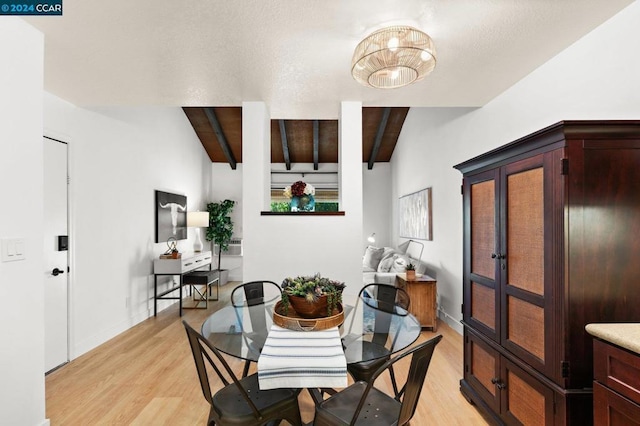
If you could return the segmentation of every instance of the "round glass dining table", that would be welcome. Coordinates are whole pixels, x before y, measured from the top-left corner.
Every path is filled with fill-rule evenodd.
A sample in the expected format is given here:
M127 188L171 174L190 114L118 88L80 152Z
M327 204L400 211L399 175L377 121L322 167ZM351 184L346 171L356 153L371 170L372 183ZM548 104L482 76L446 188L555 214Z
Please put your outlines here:
M386 309L379 309L371 299L365 299L355 296L343 295L344 321L339 329L347 364L379 359L403 350L412 344L420 335L421 327L417 319L407 311L397 306L390 312ZM273 312L277 300L272 300L265 303L252 306L226 306L215 312L206 319L201 328L202 335L218 350L236 358L257 362L272 324Z

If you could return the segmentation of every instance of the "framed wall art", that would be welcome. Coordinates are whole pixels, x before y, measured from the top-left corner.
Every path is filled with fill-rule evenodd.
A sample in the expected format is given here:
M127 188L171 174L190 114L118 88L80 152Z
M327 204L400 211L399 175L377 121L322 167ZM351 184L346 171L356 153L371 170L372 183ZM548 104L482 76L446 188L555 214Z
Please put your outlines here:
M431 194L431 188L425 188L425 189L400 197L398 209L399 217L399 237L408 238L426 240L432 240L432 217Z
M155 243L165 242L172 237L178 240L187 239L187 227L186 223L187 209L187 196L176 194L155 190L155 216L156 228Z

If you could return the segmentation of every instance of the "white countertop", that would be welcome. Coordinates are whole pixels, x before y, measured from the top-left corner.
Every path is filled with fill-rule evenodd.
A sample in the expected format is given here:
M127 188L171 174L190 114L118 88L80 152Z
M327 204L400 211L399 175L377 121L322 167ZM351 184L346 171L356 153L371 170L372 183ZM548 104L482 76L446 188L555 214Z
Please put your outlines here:
M634 352L640 355L640 323L592 323L585 326L587 332L593 336Z

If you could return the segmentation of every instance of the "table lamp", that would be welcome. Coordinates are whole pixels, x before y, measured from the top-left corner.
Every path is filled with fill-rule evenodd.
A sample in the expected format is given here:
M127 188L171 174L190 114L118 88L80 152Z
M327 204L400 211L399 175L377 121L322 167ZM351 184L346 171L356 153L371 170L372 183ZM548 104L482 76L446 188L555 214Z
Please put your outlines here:
M209 212L195 211L193 212L187 212L187 227L191 227L195 228L196 238L193 246L194 252L202 252L203 244L200 237L200 228L209 226Z

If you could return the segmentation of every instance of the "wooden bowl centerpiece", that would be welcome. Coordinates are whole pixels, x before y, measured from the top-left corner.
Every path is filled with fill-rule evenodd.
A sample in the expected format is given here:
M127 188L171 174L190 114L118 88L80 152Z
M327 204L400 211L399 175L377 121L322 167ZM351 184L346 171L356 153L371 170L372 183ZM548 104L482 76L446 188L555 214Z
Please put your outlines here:
M282 284L282 307L286 316L291 307L301 318L319 318L331 316L337 308L338 304L342 302L342 292L345 286L344 283L323 277L319 273L312 276L300 276L293 278L286 278Z

